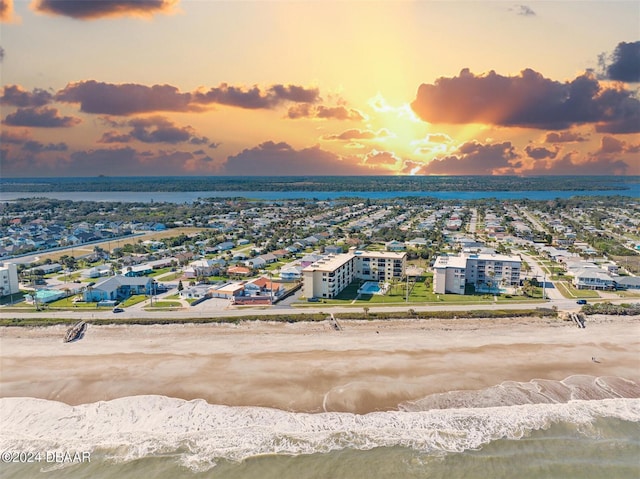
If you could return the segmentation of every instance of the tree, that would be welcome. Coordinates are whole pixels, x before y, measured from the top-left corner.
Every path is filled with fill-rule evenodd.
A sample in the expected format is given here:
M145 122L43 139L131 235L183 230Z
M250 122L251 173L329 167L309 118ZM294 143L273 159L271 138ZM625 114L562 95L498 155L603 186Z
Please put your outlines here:
M184 287L182 281L180 280L178 284L177 289L179 291L183 291Z

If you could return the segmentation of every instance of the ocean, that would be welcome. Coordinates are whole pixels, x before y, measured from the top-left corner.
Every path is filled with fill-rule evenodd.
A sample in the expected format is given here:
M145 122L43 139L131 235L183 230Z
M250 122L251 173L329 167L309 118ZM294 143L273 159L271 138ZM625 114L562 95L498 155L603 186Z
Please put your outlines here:
M558 381L507 382L484 391L448 393L400 404L396 410L373 412L361 415L342 412L301 413L266 408L213 405L201 400L188 401L162 396L135 396L76 406L35 398L0 398L2 478L93 479L152 478L268 479L449 478L596 478L637 479L640 475L640 401L637 397L639 384L624 379L577 376ZM470 407L471 402L486 406Z

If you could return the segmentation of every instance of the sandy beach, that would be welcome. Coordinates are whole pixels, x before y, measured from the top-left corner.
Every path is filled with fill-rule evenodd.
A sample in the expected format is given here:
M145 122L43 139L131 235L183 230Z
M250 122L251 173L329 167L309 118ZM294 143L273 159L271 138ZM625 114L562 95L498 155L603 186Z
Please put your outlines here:
M329 323L297 323L247 322L237 324L122 326L90 326L84 338L74 343L62 343L65 327L0 329L1 366L0 397L33 397L61 401L73 405L136 395L154 394L191 400L201 398L212 404L239 406L262 406L300 412L343 411L359 413L396 408L400 403L454 390L481 390L509 381L527 382L534 379L561 380L577 375L624 378L640 383L640 318L596 316L587 318L587 327L583 330L566 321L532 318L489 320L422 320L344 321L342 331L334 330Z

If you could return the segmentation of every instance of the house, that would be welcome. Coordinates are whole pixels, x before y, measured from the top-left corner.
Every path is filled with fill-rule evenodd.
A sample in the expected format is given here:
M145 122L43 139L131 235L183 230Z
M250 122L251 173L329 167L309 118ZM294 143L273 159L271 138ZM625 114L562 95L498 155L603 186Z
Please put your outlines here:
M282 281L292 281L299 280L302 276L302 266L285 266L280 271L280 277Z
M245 265L251 268L257 269L262 268L267 264L266 260L261 257L262 256L258 256L253 258L252 258L244 262Z
M618 289L623 289L640 290L640 277L635 277L627 276L625 277L621 277L617 278L616 283Z
M244 290L244 282L239 283L226 283L216 287L210 289L209 293L211 297L220 298L232 299L243 294Z
M582 270L576 271L572 283L578 289L605 290L616 289L616 283L608 273L596 268L588 268Z
M426 246L428 243L426 239L422 237L418 237L404 243L408 246L416 248L417 247Z
M386 250L389 251L401 251L405 250L405 244L402 242L394 240L393 240L386 243L385 244Z
M80 274L86 278L96 278L110 275L112 270L110 264L102 264L85 270Z
M284 293L285 289L281 283L277 283L265 277L261 277L249 282L244 285L244 294L251 296L268 296L275 299Z
M188 268L184 269L185 277L190 278L195 278L199 276L210 276L218 273L221 266L224 266L225 262L224 260L200 259L190 263Z
M122 275L128 277L139 277L144 276L153 272L153 268L150 263L144 263L144 264L128 266L122 269Z
M228 242L223 242L216 245L216 249L219 251L227 251L233 249L235 245L234 244L233 242L227 241Z
M210 296L209 292L211 288L210 285L197 285L190 287L179 292L179 296L183 299L198 299Z
M146 277L129 277L121 275L116 275L97 283L92 287L87 287L83 295L84 302L117 301L125 299L133 295L142 294L150 294L153 286L153 279Z
M290 253L288 250L284 249L281 249L277 250L272 252L276 259L281 259L290 255Z
M42 274L48 274L60 271L63 269L62 265L58 263L53 263L49 264L46 264L39 266L34 267L24 271L25 273L36 272L42 272Z
M234 267L229 267L227 270L227 274L230 276L248 276L251 272L250 268L239 266L232 266Z
M327 254L338 254L343 253L343 249L342 246L336 245L329 245L325 246L324 251Z
M277 257L273 254L271 253L267 253L259 256L259 258L260 258L264 260L266 264L270 264L275 262L277 261Z

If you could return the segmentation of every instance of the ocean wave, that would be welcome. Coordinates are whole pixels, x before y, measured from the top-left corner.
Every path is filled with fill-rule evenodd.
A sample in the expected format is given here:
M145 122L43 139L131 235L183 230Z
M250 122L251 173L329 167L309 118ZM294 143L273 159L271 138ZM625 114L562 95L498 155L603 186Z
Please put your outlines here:
M222 459L238 461L264 454L279 454L292 455L322 453L348 448L362 450L384 447L400 446L427 453L457 452L479 448L486 443L499 439L518 439L536 430L546 429L556 422L574 423L577 429L590 430L589 426L599 418L611 418L640 423L640 399L571 400L566 403L551 403L481 408L440 409L425 411L397 411L377 412L361 415L349 413L296 413L260 407L234 407L207 404L204 400L189 401L161 396L134 396L102 402L72 406L60 402L31 398L0 398L0 450L62 449L68 451L100 451L113 461L127 461L157 455L175 455L183 465L193 470L207 470Z
M418 400L406 401L398 407L405 411L424 411L434 409L467 408L472 407L476 408L533 404L567 403L572 400L595 400L621 398L640 398L640 384L627 379L616 377L598 377L586 375L574 375L560 381L541 379L535 379L528 382L505 381L499 385L480 390L458 390L434 394Z

